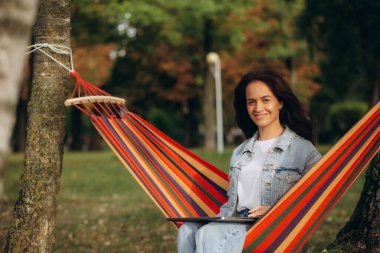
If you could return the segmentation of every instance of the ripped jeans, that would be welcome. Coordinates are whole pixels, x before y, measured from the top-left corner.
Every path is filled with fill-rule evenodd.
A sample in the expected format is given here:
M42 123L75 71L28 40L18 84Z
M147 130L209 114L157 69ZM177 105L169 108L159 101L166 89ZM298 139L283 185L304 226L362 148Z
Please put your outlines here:
M182 225L179 229L177 237L177 253L241 253L242 251L247 231L248 231L253 224L235 223L231 223L211 222L205 225L200 223L193 223L189 222Z

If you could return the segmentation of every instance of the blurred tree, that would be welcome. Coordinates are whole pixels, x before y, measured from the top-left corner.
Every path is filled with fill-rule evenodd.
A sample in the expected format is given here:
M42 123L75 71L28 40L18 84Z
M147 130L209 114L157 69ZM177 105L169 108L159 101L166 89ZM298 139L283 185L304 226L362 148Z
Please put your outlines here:
M378 14L380 10L380 2L375 0L362 0L364 1L352 0L343 2L338 0L328 1L312 1L306 0L306 9L299 20L299 24L303 33L311 46L311 52L315 59L320 62L322 87L319 94L315 97L312 104L313 110L318 113L318 120L323 128L327 125L324 117L333 103L344 100L351 101L367 101L368 104L373 104L379 100L380 64L380 35L377 31L380 24L380 17ZM333 133L327 129L321 129L322 138L327 139Z
M51 252L52 240L57 210L57 197L59 189L63 155L63 145L65 122L65 114L64 101L66 97L66 89L62 79L68 74L66 70L41 53L36 53L33 66L33 78L31 99L28 105L28 115L27 144L25 154L25 163L22 175L19 196L16 202L6 245L5 252ZM70 0L40 0L38 8L38 13L34 33L34 43L46 43L70 47ZM53 55L68 66L69 60L67 56Z
M285 0L262 0L250 5L246 15L234 16L229 22L232 26L237 22L241 24L241 28L245 38L240 47L229 55L223 55L224 61L223 71L224 83L224 98L225 102L224 109L229 112L225 118L229 126L233 125L233 119L230 115L234 115L231 100L231 95L236 84L244 73L252 69L263 68L271 68L276 70L286 78L307 110L310 97L319 89L319 84L312 79L318 72L318 66L307 58L307 45L305 40L300 36L299 32L296 28L296 18L303 11L304 5L302 0L287 1Z
M118 60L113 73L112 85L116 93L127 93L127 100L131 109L143 115L152 107L157 106L171 108L173 104L182 110L183 117L187 122L185 144L190 145L198 144L197 131L200 116L198 112L203 112L203 133L207 142L214 138L214 87L205 62L205 55L210 51L215 51L221 54L223 73L223 89L225 114L232 115L232 105L231 96L233 88L242 75L249 69L266 66L281 69L306 100L315 90L316 84L308 81L315 70L310 65L305 56L306 44L302 38L297 39L297 31L294 27L296 17L302 10L304 3L300 0L291 2L270 0L256 1L209 1L201 3L197 1L175 1L167 2L156 0L148 3L140 1L129 1L129 22L125 29L129 31L129 38L125 44L126 56ZM232 125L233 120L231 116L226 116L228 126ZM170 134L170 129L162 129Z
M28 64L25 64L24 68L23 77L21 83L21 88L19 94L18 102L16 112L16 119L15 126L13 130L11 145L14 152L23 152L25 149L26 136L27 114L27 104L30 98L30 94L32 79L31 71L33 59L33 56L31 55L28 60Z
M231 13L242 12L246 1L185 1L170 1L157 0L148 2L140 1L130 1L128 6L129 20L124 29L127 30L128 39L125 45L126 56L119 60L114 70L112 84L115 91L119 93L127 92L127 96L129 107L143 115L152 107L156 106L163 107L175 107L180 108L186 121L180 128L186 128L185 145L193 145L198 143L198 114L201 101L198 97L212 98L214 93L204 92L211 90L205 87L205 74L207 70L204 58L209 51L232 48L240 43L242 35L237 26L224 29ZM207 107L205 111L204 120L213 119L212 108Z
M125 30L118 28L128 21L128 18L125 16L127 12L127 1L113 0L74 0L72 8L72 43L73 47L88 45L94 45L111 43L117 41L123 40L125 34Z
M122 1L114 0L108 1L86 0L74 0L72 5L72 46L75 69L86 79L98 86L103 86L109 80L112 67L118 54L120 48L126 39L125 32L121 28L127 21L126 15L127 1ZM83 122L83 115L79 110L70 108L69 110L67 142L71 150L81 150L86 147L91 150L97 150L103 148L103 143L98 133L87 127L87 121Z
M379 200L380 193L380 152L374 158L366 172L364 189L362 192L359 200L353 214L350 219L338 233L336 239L337 244L342 245L346 252L376 253L380 251L380 198Z
M77 46L73 48L73 55L75 68L82 76L98 86L103 86L110 77L111 69L115 61L115 60L109 57L110 54L118 50L118 45L115 43L110 43L105 40L103 44L99 43L98 44ZM88 127L88 121L83 121L84 114L75 108L69 108L70 117L68 117L68 122L69 126L67 143L71 150L82 150L85 146L90 150L100 150L103 146L103 142L99 134L91 128Z
M354 112L360 112L360 102L357 107L347 112L348 106L341 102L339 106L333 106L339 101L348 100L347 104L353 101L365 101L372 105L379 99L380 63L380 33L376 32L380 24L380 2L375 0L359 0L341 1L337 0L321 1L306 0L306 8L300 20L300 26L311 46L311 51L320 63L322 88L313 101L314 110L319 111L319 120L325 127L324 116L334 114L346 112L346 116L352 117ZM368 169L364 186L360 199L349 222L338 234L336 241L341 244L345 251L360 252L378 252L380 247L379 240L380 203L378 198L380 177L378 168L379 164L379 155L377 155ZM331 138L332 131L325 131L327 138Z
M113 1L109 2L89 0L74 2L73 21L73 34L74 54L77 50L78 46L89 49L87 54L83 54L79 57L74 55L74 59L81 59L78 67L89 66L98 61L97 67L80 70L85 79L88 72L88 80L98 79L100 84L105 84L108 74L100 74L107 68L103 61L105 50L90 50L90 44L103 45L116 41L116 46L109 56L117 60L109 87L115 95L126 96L129 108L146 117L151 108L158 106L182 115L183 121L176 121L182 133L180 138L188 146L199 144L199 121L204 126L200 129L208 141L214 140L214 89L212 79L205 63L205 55L210 51L218 51L222 57L224 100L227 126L233 125L231 91L242 74L254 67L267 66L279 69L290 81L305 103L315 89L316 84L310 81L310 74L314 74L316 68L310 67L304 54L306 43L297 37L293 19L303 8L303 0L285 1L266 0L251 2L246 0L234 1L170 1L155 0L150 2L138 1ZM79 117L72 115L71 119L77 119L70 133L77 133L76 127L81 125ZM171 129L162 129L170 135ZM100 58L91 55L91 51L93 55L102 54ZM82 139L74 136L72 141ZM72 146L81 147L80 142ZM202 111L204 119L200 121Z
M35 17L37 6L37 1L20 0L18 1L1 1L0 4L0 88L1 91L0 96L0 198L4 193L4 170L5 160L9 150L10 140L15 120L15 112L17 100L20 90L21 79L24 59L24 51L29 39Z

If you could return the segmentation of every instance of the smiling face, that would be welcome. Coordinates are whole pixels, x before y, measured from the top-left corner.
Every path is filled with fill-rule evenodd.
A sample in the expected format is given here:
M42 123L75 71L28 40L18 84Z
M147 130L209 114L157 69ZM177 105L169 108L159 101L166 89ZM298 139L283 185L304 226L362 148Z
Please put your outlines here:
M260 132L268 130L271 131L275 131L282 128L279 117L280 111L283 105L283 103L279 101L267 85L267 84L263 82L258 80L250 83L247 85L246 92L247 110L249 115L252 120L257 126Z

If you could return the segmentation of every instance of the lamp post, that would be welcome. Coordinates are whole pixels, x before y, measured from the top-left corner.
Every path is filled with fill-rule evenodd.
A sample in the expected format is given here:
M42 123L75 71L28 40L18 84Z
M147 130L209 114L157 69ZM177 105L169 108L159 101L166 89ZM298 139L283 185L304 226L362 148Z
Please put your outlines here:
M215 82L215 91L216 113L216 118L217 140L217 147L218 153L223 153L224 149L223 130L223 122L222 101L222 97L221 74L221 69L220 58L218 54L214 52L211 52L207 54L206 59L207 62L210 67L210 70L214 78Z

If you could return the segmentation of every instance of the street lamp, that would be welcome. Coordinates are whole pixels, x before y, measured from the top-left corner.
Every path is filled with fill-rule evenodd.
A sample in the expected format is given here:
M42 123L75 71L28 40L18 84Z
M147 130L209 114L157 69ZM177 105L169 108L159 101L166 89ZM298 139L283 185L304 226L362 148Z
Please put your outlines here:
M214 52L209 52L206 57L206 60L210 67L210 70L214 78L215 82L215 91L216 113L216 118L217 140L217 147L218 153L223 153L224 149L223 130L223 121L222 102L222 98L221 75L221 69L220 58L218 54Z

